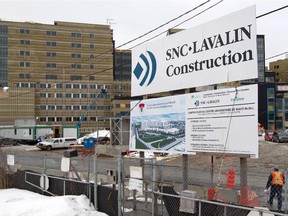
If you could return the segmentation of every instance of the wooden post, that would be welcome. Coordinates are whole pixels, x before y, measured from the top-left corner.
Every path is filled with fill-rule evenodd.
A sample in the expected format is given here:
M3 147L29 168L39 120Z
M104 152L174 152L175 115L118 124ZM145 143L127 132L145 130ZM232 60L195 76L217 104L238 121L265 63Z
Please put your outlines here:
M188 188L188 156L187 154L183 154L182 157L182 170L183 186L183 190L187 190ZM185 89L185 94L188 94L190 91L190 89Z
M247 182L247 158L241 158L240 156L240 200L241 204L245 204L245 201L246 203L248 199Z

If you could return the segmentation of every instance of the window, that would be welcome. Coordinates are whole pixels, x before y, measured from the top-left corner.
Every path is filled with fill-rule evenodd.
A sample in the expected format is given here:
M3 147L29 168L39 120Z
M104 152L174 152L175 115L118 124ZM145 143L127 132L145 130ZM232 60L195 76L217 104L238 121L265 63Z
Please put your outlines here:
M56 52L47 52L46 55L48 57L56 57L57 56Z
M46 93L40 93L40 98L46 98Z
M46 110L46 105L40 105L40 110Z
M90 64L89 67L90 69L94 69L94 64Z
M77 64L73 64L72 63L71 68L76 69L81 69L81 64L75 63Z
M29 83L21 83L20 87L27 88L29 87Z
M90 44L89 47L91 49L93 49L94 48L94 44Z
M95 117L90 117L90 121L96 121L97 118Z
M19 78L22 79L30 79L30 74L19 74Z
M56 88L62 88L63 84L62 86L62 83L56 83Z
M20 62L19 66L20 64L20 67L30 67L30 62Z
M74 105L73 108L73 110L80 110L80 106L78 105Z
M72 98L72 94L70 93L66 93L65 97L66 95L66 98Z
M21 29L19 30L20 34L30 34L30 30L28 29Z
M48 121L53 122L55 121L55 117L48 117Z
M62 98L62 93L56 93L56 98Z
M57 75L53 74L46 74L45 77L47 79L51 79L56 80L57 79Z
M19 43L21 45L30 45L30 40L20 40Z
M81 84L81 89L87 89L88 88L87 84Z
M40 117L40 122L46 122L46 117Z
M82 37L82 33L78 33L72 32L71 35L71 37L76 37L81 38Z
M65 109L68 110L72 110L72 106L70 105L66 105Z
M78 75L71 75L70 79L73 80L82 80L82 76ZM79 86L78 87L79 89Z
M89 80L95 80L95 76L89 76Z
M71 122L72 121L72 117L66 117L66 121L70 122L69 121Z
M56 63L47 63L46 66L48 68L56 68L57 67Z
M64 86L68 89L71 89L72 84L71 86L71 84L67 84Z
M62 110L62 105L56 105L56 110Z
M80 119L80 117L73 117L73 121L79 121ZM83 121L83 120L82 119L82 121Z
M97 85L91 84L90 87L90 89L96 89L97 87Z
M73 96L73 98L80 98L80 94L76 93L74 93Z
M32 88L36 88L36 83L30 83L30 87Z
M56 46L56 42L52 41L47 41L46 44L48 46Z
M71 47L74 48L81 48L82 47L81 43L71 43Z
M30 51L20 51L19 54L21 56L30 56Z
M73 53L71 55L72 58L81 58L81 54L77 54Z
M94 38L94 34L90 33L89 36L89 38Z
M89 57L90 59L94 59L94 54L90 54Z
M56 31L48 31L47 30L46 35L51 36L56 36Z
M56 117L56 121L59 122L63 121L62 120L62 117Z
M48 110L55 110L55 106L53 105L48 105Z
M80 87L80 85L78 84L73 84L73 89L79 89Z
M81 98L88 98L88 94L84 94L86 93L82 94L81 93Z

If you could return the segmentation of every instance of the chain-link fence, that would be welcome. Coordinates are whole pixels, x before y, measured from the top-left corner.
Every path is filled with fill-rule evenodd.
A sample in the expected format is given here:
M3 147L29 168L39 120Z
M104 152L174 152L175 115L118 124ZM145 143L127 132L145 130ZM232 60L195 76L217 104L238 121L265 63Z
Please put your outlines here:
M241 159L235 158L212 157L205 155L193 155L188 157L176 155L143 158L130 156L108 157L98 157L94 155L88 155L69 157L67 163L67 157L42 155L36 156L28 152L15 153L1 152L0 156L1 166L1 177L0 184L1 188L14 187L30 190L48 195L84 194L89 198L96 209L111 215L193 215L249 215L253 210L257 216L269 211L266 207L269 194L264 192L267 180L270 173L264 170L255 172L253 167L248 169L245 165L241 167ZM286 215L287 205L287 191L285 186L281 197L283 204L280 212L274 213L278 210L277 199L274 200L274 206L269 206L274 215ZM244 174L239 172L244 172L246 179L242 180Z

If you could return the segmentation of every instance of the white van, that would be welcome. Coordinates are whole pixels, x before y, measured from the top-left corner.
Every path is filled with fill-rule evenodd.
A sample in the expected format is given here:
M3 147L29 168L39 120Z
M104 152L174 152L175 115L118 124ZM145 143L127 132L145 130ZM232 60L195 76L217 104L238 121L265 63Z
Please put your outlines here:
M50 150L56 148L67 148L72 145L76 145L78 144L78 140L74 137L66 137L62 138L54 138L46 139L38 143L37 143L36 147L37 147L43 150Z

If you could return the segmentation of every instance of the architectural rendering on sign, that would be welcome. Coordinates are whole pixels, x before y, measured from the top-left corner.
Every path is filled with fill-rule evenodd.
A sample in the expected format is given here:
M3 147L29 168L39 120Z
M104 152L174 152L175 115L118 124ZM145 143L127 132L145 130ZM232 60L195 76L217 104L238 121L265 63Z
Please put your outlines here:
M242 87L221 89L211 91L207 91L175 96L171 96L154 99L150 99L131 102L131 107L135 107L131 113L131 117L130 150L143 151L195 154L195 152L231 154L238 154L247 155L251 157L258 157L258 145L257 126L258 120L257 85L247 85ZM244 143L239 137L250 137Z

